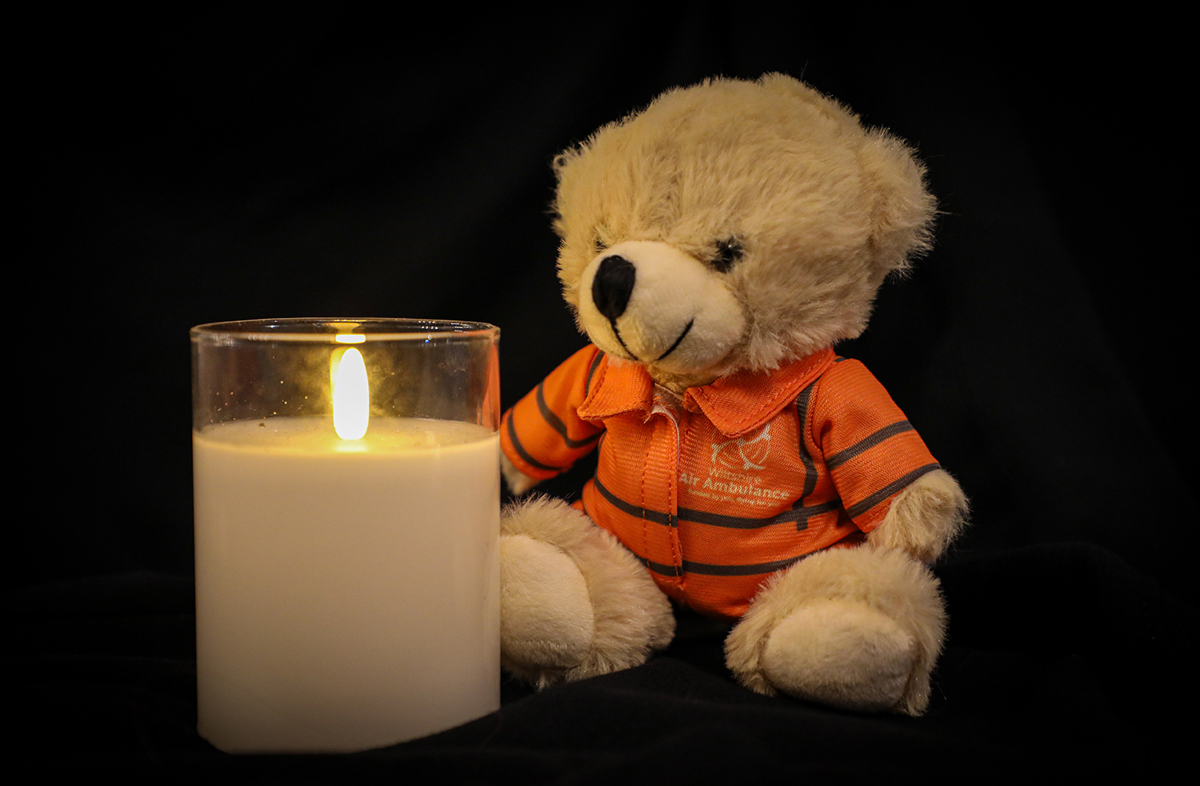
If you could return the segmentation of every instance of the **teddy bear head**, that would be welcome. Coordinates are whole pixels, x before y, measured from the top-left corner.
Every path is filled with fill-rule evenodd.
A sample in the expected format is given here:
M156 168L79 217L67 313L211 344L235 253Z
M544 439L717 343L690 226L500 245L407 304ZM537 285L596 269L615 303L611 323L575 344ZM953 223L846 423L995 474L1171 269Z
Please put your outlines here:
M643 364L657 382L678 391L741 370L766 371L863 332L877 291L888 273L905 269L911 257L927 248L935 205L924 184L924 170L906 145L884 130L866 128L848 109L789 76L769 74L756 81L717 79L663 93L642 111L608 125L556 159L555 228L560 238L559 276L580 328L609 356Z

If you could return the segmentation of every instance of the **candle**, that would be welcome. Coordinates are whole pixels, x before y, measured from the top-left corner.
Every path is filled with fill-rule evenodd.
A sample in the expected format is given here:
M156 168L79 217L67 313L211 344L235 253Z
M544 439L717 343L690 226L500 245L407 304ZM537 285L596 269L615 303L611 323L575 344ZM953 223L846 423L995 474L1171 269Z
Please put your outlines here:
M332 408L321 414L278 414L202 424L193 431L197 612L198 723L199 733L222 751L363 751L440 731L496 710L499 705L498 543L499 457L494 423L368 413L371 402L389 398L379 387L371 395L363 351L324 344L317 351L328 357L324 383L332 387ZM261 378L263 365L237 362L219 367L251 368ZM391 373L397 386L415 374ZM247 388L270 388L269 376ZM390 398L411 403L415 396L400 394ZM482 356L494 372L494 352Z

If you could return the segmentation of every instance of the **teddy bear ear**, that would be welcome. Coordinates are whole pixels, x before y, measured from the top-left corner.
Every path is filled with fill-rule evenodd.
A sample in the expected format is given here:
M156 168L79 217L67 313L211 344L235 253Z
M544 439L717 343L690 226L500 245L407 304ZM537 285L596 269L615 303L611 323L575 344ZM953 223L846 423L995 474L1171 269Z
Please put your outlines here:
M563 171L570 163L581 155L583 151L583 145L581 144L567 149L555 156L552 162L552 170L555 176L556 180L561 181Z
M837 121L860 130L865 136L859 156L865 183L873 203L870 239L878 272L883 275L895 270L906 269L911 259L927 251L931 244L933 223L936 212L936 201L926 188L925 170L911 148L898 138L883 129L864 129L859 117L844 105L791 76L779 73L767 73L758 82L765 88L809 103Z
M909 146L882 128L868 131L859 159L866 188L873 194L872 224L870 238L877 270L881 274L905 270L913 258L927 252L931 245L933 224L936 214L936 200L926 187L925 169Z
M563 187L563 181L565 172L569 166L583 155L587 148L587 142L573 146L559 153L552 161L552 169L556 183L555 197L551 206L552 221L553 229L559 238L565 240L567 235L567 227L562 212L562 203L564 198Z

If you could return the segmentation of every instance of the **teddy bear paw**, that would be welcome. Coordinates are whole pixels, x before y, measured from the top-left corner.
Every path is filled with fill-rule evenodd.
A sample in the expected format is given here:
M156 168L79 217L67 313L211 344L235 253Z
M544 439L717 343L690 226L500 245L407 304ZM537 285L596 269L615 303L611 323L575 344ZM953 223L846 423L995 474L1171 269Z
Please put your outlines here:
M576 563L561 549L524 535L502 537L501 546L501 639L505 665L510 671L523 674L560 671L575 667L584 661L592 648L595 632L595 618L585 579Z
M557 683L597 676L643 664L654 651L665 648L674 634L674 618L670 604L638 559L610 534L596 526L582 512L560 500L536 496L510 507L501 520L501 663L511 675L542 688Z
M802 607L786 617L771 631L762 654L761 669L766 680L779 691L797 697L852 711L877 712L895 708L901 703L917 662L916 642L896 621L865 604L843 601L829 601Z

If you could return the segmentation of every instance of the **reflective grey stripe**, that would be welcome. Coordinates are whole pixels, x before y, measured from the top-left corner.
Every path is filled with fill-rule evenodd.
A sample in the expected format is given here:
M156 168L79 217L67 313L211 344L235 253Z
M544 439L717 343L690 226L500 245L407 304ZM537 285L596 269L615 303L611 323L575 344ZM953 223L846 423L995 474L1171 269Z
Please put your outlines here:
M679 566L667 565L650 561L650 560L639 557L637 558L650 570L661 575L667 576L678 577L682 575L682 570Z
M718 565L695 562L684 560L681 567L661 564L640 558L641 562L654 572L666 576L679 576L684 573L719 576L742 576L770 574L794 564L809 555L805 554L795 557L766 563L741 565Z
M782 523L798 522L798 530L806 529L808 519L817 515L838 509L841 500L836 500L809 507L798 506L768 518L760 519L725 515L681 508L678 518L687 521L721 527L740 529L752 529L763 528Z
M549 426L560 435L568 448L575 449L586 446L599 439L603 431L598 431L594 434L581 440L576 440L569 437L565 425L561 420L548 406L544 398L544 383L540 383L536 389L536 399L540 414Z
M915 480L931 471L940 469L940 465L936 462L921 467L910 472L847 509L847 514L852 518L856 518L895 493L911 484Z
M606 500L623 512L635 517L657 523L673 526L677 525L677 518L669 514L656 511L651 511L620 499L603 485L597 475L594 479L594 486Z
M798 522L797 530L807 529L807 519L827 512L837 510L840 506L840 500L835 500L825 503L808 507L796 507L768 518L754 518L733 516L689 509L680 508L677 516L663 512L648 510L620 498L604 486L598 476L593 478L595 487L606 500L623 512L634 517L669 526L677 526L679 520L721 527L737 529L759 529L783 523Z
M521 443L517 435L511 415L508 419L507 430L511 441L514 447L522 459L532 466L546 471L563 472L566 468L551 466L539 462L528 453Z
M831 470L867 451L893 436L897 434L913 430L912 424L905 419L880 429L854 445L826 459L826 466Z
M817 383L815 380L797 396L796 407L799 420L798 435L799 456L805 469L805 478L804 487L796 505L802 505L804 500L810 495L815 488L817 480L817 474L814 462L806 446L807 413L812 393Z

